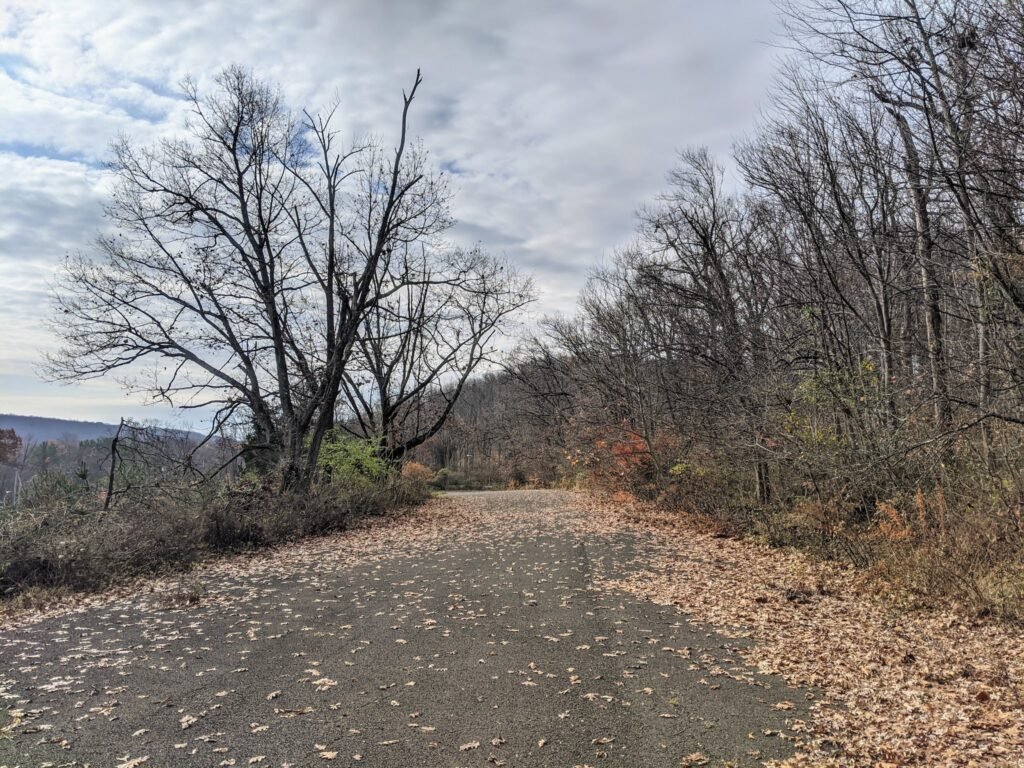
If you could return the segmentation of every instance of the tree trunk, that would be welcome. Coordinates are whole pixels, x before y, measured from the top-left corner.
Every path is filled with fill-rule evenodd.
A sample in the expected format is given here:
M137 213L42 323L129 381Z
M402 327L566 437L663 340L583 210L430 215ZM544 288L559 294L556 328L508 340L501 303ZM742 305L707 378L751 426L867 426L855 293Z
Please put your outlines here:
M771 495L772 491L769 473L769 466L767 462L759 461L755 467L755 476L757 497L757 501L762 504L768 504L771 500Z
M934 260L934 251L928 198L920 158L911 129L905 117L893 108L891 113L897 122L905 152L905 165L914 212L916 252L920 268L922 293L925 303L925 316L935 424L940 431L948 430L951 420L951 411L948 393L946 363L944 350L943 319L941 305L942 294Z

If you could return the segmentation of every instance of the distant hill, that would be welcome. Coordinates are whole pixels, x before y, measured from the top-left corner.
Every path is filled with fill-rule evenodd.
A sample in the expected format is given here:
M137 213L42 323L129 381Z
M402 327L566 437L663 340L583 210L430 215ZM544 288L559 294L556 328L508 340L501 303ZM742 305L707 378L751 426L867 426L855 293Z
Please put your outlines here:
M0 429L13 429L23 440L35 442L72 440L77 441L94 439L102 437L111 437L117 432L117 426L99 422L88 422L53 418L7 414L0 414Z
M81 441L114 436L119 425L97 422L93 422L9 414L0 414L0 429L13 429L23 440L35 442L50 441ZM158 431L168 435L186 435L194 440L199 440L204 436L196 432L161 427Z

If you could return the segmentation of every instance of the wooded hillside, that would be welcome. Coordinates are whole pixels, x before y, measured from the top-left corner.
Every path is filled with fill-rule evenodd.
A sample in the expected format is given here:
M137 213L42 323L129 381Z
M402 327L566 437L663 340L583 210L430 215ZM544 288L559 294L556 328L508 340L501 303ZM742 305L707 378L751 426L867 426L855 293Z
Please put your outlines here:
M523 344L508 374L478 385L435 448L434 459L452 460L451 441L461 445L455 466L500 475L507 482L592 482L650 497L662 497L779 541L807 544L859 564L898 563L914 590L951 592L986 609L1020 607L1024 592L1021 576L1024 412L1024 186L1024 10L1014 4L961 0L822 0L792 8L787 21L794 53L757 133L735 147L733 175L701 147L682 150L662 194L639 209L635 238L591 276L574 317L549 319L538 337Z

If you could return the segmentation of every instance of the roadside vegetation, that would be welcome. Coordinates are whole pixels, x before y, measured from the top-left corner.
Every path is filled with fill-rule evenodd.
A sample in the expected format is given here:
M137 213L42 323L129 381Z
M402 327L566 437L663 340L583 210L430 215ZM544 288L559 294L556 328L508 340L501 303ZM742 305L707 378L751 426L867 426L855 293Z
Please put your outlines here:
M135 484L117 487L116 501L105 506L106 481L93 483L76 476L51 471L32 477L17 505L0 510L0 612L36 608L74 592L102 590L136 577L188 569L196 563L226 553L252 551L312 536L341 531L369 517L402 512L430 498L429 473L412 462L400 468L377 459L374 445L351 438L329 439L321 456L321 479L302 491L271 489L275 477L250 471L204 483L137 463L128 468Z

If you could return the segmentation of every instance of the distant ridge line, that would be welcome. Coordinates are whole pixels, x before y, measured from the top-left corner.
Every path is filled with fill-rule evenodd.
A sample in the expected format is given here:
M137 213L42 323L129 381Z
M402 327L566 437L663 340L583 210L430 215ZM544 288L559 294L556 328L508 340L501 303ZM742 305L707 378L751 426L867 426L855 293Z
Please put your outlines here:
M0 413L0 429L13 429L23 440L42 441L61 441L68 438L80 441L114 436L119 425L104 422L67 419L4 413ZM185 433L198 439L200 434L193 431L163 427L169 433Z

